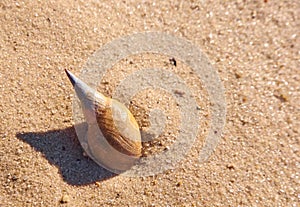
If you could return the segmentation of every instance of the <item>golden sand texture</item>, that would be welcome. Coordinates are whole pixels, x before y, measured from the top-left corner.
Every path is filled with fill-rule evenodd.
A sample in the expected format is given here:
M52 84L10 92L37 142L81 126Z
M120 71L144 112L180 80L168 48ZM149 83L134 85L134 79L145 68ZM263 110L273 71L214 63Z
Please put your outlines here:
M299 206L300 200L300 143L299 131L300 127L300 53L299 22L300 6L298 0L286 1L260 0L256 1L139 1L135 0L114 2L90 0L28 1L0 0L0 206ZM188 39L205 52L218 72L226 91L227 111L226 124L220 144L207 163L199 163L198 158L199 151L203 143L203 135L208 124L206 120L202 120L198 139L184 160L176 168L154 176L133 178L115 175L97 165L84 155L77 139L72 117L72 102L74 95L72 87L64 72L66 68L78 75L90 55L106 43L122 36L145 31L158 31L165 32ZM149 102L136 98L131 108L137 116L137 122L147 128L146 116L140 114L139 109L147 110L157 103L155 91L148 94ZM205 94L200 82L184 71L176 71L189 82L196 94ZM109 83L117 82L122 74L126 74L126 69L132 63L139 65L143 63L139 57L132 57L131 63L123 65L122 72L106 77ZM175 134L177 122L172 116L176 117L178 112L175 106L168 111L169 120L166 131ZM197 101L203 105L203 116L209 118L208 105L210 101L198 97ZM170 142L168 138L160 145L162 149L173 142L170 133ZM101 86L108 95L114 85ZM149 57L147 64L156 58ZM169 102L163 97L161 103ZM159 61L169 62L168 58ZM150 154L156 150L149 149ZM171 106L176 104L170 101Z

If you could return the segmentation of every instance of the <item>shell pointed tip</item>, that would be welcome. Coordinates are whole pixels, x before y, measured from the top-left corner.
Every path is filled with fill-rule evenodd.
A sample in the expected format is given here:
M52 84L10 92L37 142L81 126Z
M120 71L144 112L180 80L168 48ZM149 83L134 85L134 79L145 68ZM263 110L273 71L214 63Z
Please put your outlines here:
M69 70L65 69L65 71L69 79L73 86L75 86L76 82L76 78L77 79Z

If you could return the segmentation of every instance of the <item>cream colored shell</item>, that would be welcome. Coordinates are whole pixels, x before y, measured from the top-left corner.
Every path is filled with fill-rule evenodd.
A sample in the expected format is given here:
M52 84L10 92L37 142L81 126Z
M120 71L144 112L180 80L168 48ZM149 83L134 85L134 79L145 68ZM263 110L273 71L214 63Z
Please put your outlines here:
M84 139L79 139L85 151L95 162L104 167L115 172L121 172L130 169L139 158L141 155L141 137L138 125L131 112L127 109L125 105L116 100L105 97L104 95L92 89L71 73L66 70L68 76L75 89L77 95L80 100L85 118L88 125L87 131Z

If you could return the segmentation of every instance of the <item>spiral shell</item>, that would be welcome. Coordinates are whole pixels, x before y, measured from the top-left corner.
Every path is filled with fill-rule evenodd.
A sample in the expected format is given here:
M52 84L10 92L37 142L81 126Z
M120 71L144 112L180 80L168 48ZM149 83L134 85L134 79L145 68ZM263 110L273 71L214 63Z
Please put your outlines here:
M115 172L125 171L131 168L141 155L141 137L138 124L130 111L126 107L125 105L113 99L107 97L91 88L67 70L65 70L72 84L81 103L82 108L88 127L85 137L83 139L79 139L83 148L90 157L98 164L106 168Z

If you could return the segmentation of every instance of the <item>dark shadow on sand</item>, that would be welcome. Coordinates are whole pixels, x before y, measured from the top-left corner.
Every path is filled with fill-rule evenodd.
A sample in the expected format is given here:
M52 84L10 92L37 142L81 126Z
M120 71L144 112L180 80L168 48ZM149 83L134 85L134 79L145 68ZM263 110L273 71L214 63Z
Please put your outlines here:
M94 161L87 157L83 156L83 150L77 138L75 129L74 127L70 127L65 129L53 130L45 132L39 132L17 133L17 138L29 144L36 150L41 152L50 163L55 165L58 167L63 178L68 184L75 185L84 185L92 183L98 181L102 181L111 178L117 175L96 164Z

